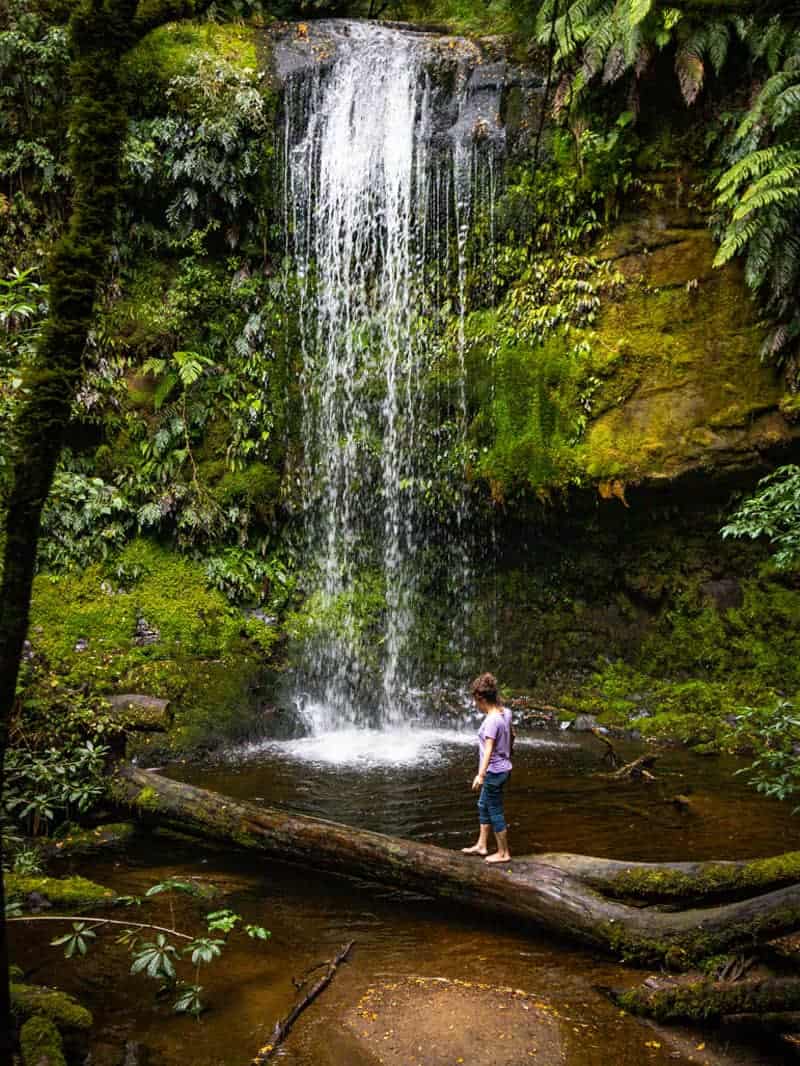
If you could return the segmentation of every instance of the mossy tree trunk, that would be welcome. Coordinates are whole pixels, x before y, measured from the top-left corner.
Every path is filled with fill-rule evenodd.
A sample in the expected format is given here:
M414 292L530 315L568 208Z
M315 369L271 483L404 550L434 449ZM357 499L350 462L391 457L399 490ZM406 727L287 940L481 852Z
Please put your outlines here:
M761 894L732 902L671 912L628 904L604 895L602 891L544 857L515 858L508 866L492 868L461 853L239 801L128 766L121 767L111 787L112 798L132 808L146 821L315 868L404 888L483 912L503 915L507 927L532 925L639 962L662 961L675 968L687 968L699 959L772 938L800 926L800 882L770 891L756 890ZM692 884L686 896L692 901L695 894Z
M11 487L6 503L2 585L0 589L0 792L3 784L3 764L23 645L27 630L41 516L59 458L82 371L88 332L91 324L98 287L106 274L118 193L121 149L128 122L118 75L121 57L147 32L166 21L190 15L208 3L198 0L84 0L76 4L69 23L71 48L69 126L73 198L66 231L53 250L48 263L49 310L32 372L28 376L26 397L19 410L12 432ZM8 951L2 885L0 880L0 1066L11 1066L12 1042L8 980Z

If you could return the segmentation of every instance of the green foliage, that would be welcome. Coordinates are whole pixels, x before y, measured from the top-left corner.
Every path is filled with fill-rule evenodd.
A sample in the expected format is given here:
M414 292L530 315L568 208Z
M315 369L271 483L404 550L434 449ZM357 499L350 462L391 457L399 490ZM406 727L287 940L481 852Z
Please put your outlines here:
M124 152L124 168L128 178L129 230L135 239L164 243L161 220L164 214L174 237L186 239L209 222L224 223L226 243L233 248L239 243L241 228L249 228L248 214L254 209L258 218L258 201L266 185L271 150L266 139L272 116L263 73L257 70L252 30L216 27L204 31L200 28L168 26L160 28L127 58L125 73L134 84L139 83L146 100L156 104L157 114L132 120ZM153 85L168 72L172 72L165 89L154 96Z
M104 794L104 769L108 748L96 745L89 740L82 745L67 749L51 748L41 752L33 752L19 746L8 751L5 760L5 779L2 798L4 812L18 821L32 835L49 832L59 821L68 821L74 814L85 814Z
M769 541L774 551L773 560L778 568L789 568L800 562L800 467L789 465L780 468L760 482L756 493L739 506L729 522L722 529L722 537L758 539L763 537Z
M48 243L59 229L63 198L68 188L66 121L69 52L67 26L48 17L46 5L18 0L8 0L0 13L0 172L5 177L0 198L0 272L5 273L14 263L18 265L41 261Z
M760 793L783 800L793 797L800 791L800 764L797 757L800 746L800 716L791 700L780 699L766 706L740 708L734 736L738 746L754 753L756 757L747 769L738 771L749 775L748 779Z
M47 289L37 278L37 272L32 268L24 271L13 270L8 277L0 280L0 488L4 488L8 475L8 461L11 443L10 435L13 418L28 390L25 379L33 364L35 348L41 323L47 312Z
M177 1013L188 1013L197 1016L206 1009L201 996L203 989L198 982L201 967L210 965L221 958L229 936L235 930L243 918L229 909L207 913L204 920L208 933L221 932L222 936L192 935L175 928L174 908L170 897L174 892L197 897L198 891L196 884L172 878L154 885L146 891L145 900L164 895L168 898L172 926L167 928L147 922L133 922L118 935L117 943L125 945L132 958L130 973L160 982L159 992L168 991L174 996L173 1010ZM50 940L52 945L63 947L65 958L78 958L87 954L97 939L98 932L106 930L110 923L103 919L76 920L69 915L62 919L71 923L69 931ZM265 942L271 937L269 931L258 925L246 924L244 930L250 939ZM184 980L180 972L184 963L194 968L194 984ZM138 897L125 897L116 902L140 907L144 901ZM140 934L144 929L154 934L151 940L143 939ZM114 925L125 924L115 920Z
M720 265L739 255L744 257L747 283L761 298L775 325L764 345L764 354L784 358L796 349L800 330L800 311L797 294L800 289L800 77L800 29L793 34L776 19L771 25L780 34L767 48L766 60L772 73L735 130L725 151L729 166L717 183L717 231L722 241L715 262Z

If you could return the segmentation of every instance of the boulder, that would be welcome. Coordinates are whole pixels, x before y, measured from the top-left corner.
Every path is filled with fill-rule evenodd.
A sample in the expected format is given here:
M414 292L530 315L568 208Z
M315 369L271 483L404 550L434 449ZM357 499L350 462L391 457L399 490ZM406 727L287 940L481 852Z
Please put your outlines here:
M144 694L134 694L126 693L112 696L109 699L113 716L118 724L130 731L147 732L166 732L171 724L170 704L168 700Z

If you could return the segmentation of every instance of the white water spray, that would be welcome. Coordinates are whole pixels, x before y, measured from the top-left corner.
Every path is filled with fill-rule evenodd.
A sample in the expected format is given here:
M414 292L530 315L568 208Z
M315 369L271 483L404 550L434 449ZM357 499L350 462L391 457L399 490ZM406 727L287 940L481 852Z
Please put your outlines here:
M429 356L419 326L430 319L450 282L450 256L454 258L459 320L458 380L454 393L459 436L467 432L463 357L469 237L479 153L465 105L470 67L460 62L461 96L447 98L453 112L445 133L435 123L443 95L432 77L438 39L367 23L321 23L335 58L287 81L284 149L287 250L300 281L299 303L304 347L304 511L311 607L324 624L307 643L297 683L297 701L314 733L354 725L397 725L411 713L418 679L409 646L415 622L422 555L429 536L424 516L431 406L424 389ZM456 506L454 557L466 583L462 506Z

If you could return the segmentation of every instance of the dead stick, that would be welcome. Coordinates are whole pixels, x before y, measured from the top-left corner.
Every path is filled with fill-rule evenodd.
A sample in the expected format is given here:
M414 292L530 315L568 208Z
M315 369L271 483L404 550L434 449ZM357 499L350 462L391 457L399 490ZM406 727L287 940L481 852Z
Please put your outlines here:
M298 999L286 1017L276 1023L268 1043L260 1048L253 1061L253 1066L264 1066L273 1056L277 1049L287 1037L294 1023L302 1012L306 1009L331 981L338 967L347 957L355 941L349 941L333 959L328 961L326 972L315 983L303 997Z
M605 746L606 750L603 756L603 761L608 762L612 769L617 769L620 764L619 757L614 746L611 741L599 732L596 728L591 728L590 733Z

